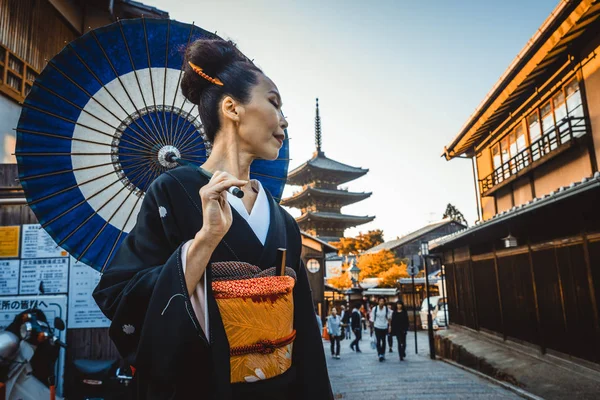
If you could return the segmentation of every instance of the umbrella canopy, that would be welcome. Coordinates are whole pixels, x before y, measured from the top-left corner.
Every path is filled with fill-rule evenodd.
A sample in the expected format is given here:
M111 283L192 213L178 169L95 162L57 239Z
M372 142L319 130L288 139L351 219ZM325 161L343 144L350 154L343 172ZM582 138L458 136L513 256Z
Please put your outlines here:
M180 88L184 52L187 45L200 38L218 37L196 26L165 19L141 19L122 21L91 31L69 44L49 62L35 82L24 103L17 130L16 154L20 180L29 204L42 226L56 242L74 257L100 271L110 262L120 244L135 224L144 194L150 185L162 173L179 165L165 160L165 153L172 151L182 160L201 165L210 153L211 144L202 133L202 125L197 108L183 97ZM251 167L250 177L259 180L279 202L286 180L289 161L289 143L287 137L276 161L256 160Z

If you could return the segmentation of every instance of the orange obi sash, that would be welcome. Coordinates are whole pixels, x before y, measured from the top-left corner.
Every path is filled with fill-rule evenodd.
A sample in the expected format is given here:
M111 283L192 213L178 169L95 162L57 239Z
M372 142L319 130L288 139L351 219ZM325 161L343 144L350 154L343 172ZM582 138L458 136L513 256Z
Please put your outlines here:
M275 267L262 271L258 267L247 263L235 262L212 263L213 279L212 286L213 294L217 302L230 346L230 374L232 383L245 382L253 382L274 377L283 373L292 365L292 348L296 333L293 327L294 308L292 291L295 284L295 272L290 268L286 268L286 276L274 276Z

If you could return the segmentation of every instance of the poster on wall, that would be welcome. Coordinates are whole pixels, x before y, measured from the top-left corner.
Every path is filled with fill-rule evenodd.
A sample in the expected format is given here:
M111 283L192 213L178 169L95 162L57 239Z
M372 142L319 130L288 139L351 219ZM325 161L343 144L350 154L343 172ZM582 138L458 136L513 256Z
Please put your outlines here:
M69 307L68 324L68 329L85 328L101 328L110 326L110 321L106 318L97 305L92 296L93 291L100 279L101 274L97 271L82 262L76 262L76 258L70 257Z
M19 288L20 260L0 259L0 296L17 295Z
M22 249L21 256L22 259L31 258L43 258L68 257L68 252L62 248L58 247L54 241L46 231L42 229L40 224L26 224L22 226L22 232L21 245Z
M44 294L54 294L67 293L68 289L68 282L69 262L68 258L63 257L61 258L46 258L22 259L20 266L20 283L19 294L37 294L39 291L39 284L43 281Z
M20 231L20 226L2 226L0 229L0 259L8 258L12 258L19 257Z
M28 309L36 307L43 311L50 326L54 328L54 319L58 317L65 320L67 316L67 296L63 295L53 295L51 296L18 296L4 297L0 298L0 330L4 330L14 319L16 315ZM56 365L57 387L57 394L62 396L64 379L65 349L61 348ZM54 333L62 341L66 343L66 330L61 331L55 331Z

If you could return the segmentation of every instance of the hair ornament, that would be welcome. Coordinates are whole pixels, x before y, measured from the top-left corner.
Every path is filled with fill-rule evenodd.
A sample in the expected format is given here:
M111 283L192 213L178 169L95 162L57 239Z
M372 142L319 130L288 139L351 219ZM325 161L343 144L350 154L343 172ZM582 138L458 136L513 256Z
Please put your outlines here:
M194 72L198 74L200 76L212 83L219 86L223 86L223 83L217 78L210 77L210 76L203 72L202 68L201 68L189 61L188 62L188 63Z

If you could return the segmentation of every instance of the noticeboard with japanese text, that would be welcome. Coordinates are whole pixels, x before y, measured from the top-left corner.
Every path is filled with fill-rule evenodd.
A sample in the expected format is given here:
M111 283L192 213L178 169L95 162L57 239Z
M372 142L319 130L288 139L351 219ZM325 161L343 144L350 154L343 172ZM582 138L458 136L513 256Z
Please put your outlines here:
M5 227L4 233L0 235L5 250L3 254L16 254L18 258L11 258L7 256L0 256L0 305L5 303L7 297L18 299L22 296L40 294L40 282L43 282L44 295L68 294L68 316L66 320L68 328L85 328L108 327L111 323L104 316L92 298L92 293L100 278L100 273L72 257L64 249L60 248L39 224L29 224L27 225ZM8 249L14 250L9 253ZM15 232L20 234L15 236Z
M5 250L16 248L17 259L12 259L6 256L0 257L0 296L8 296L38 294L40 282L43 282L44 294L66 294L68 290L69 263L68 254L65 250L57 246L45 230L38 224L25 224L27 225L4 227L11 228L3 234L5 239L4 246ZM20 237L10 237L6 232L20 232Z

